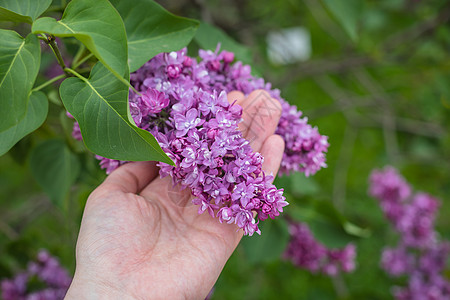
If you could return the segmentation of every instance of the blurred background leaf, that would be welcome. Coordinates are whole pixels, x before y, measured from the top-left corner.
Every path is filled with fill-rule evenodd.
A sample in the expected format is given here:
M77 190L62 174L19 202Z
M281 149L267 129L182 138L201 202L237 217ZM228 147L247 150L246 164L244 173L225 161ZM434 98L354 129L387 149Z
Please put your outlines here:
M328 9L333 15L353 41L356 41L358 36L358 25L363 9L363 1L357 0L322 0L325 5Z
M42 188L50 197L54 204L62 208L65 206L65 201L70 188L77 178L80 172L80 163L77 157L70 150L62 140L47 140L35 148L30 155L30 163L31 171L35 179Z
M0 138L1 142L0 147L0 156L4 154L10 150L14 145L26 135L35 130L44 122L47 116L48 106L47 98L45 94L39 91L37 92L33 92L30 96L26 114L22 120L16 125L0 133Z
M212 26L204 22L201 22L199 27L194 38L195 42L199 45L200 48L215 51L219 43L220 45L220 50L227 50L234 53L236 59L241 61L247 64L250 64L252 60L250 50L238 43L230 37L220 29L214 26Z
M254 264L271 262L280 259L288 243L289 237L287 222L282 219L276 219L266 222L261 222L260 228L263 234L259 235L256 233L251 237L244 237L241 243L248 261L249 262Z
M127 34L128 42L128 64L132 73L157 54L164 52L178 51L190 42L197 30L198 24L196 20L179 17L172 14L165 10L158 4L151 0L135 0L131 6L129 1L119 0L112 0L111 2L119 12L124 22ZM143 52L142 49L148 49ZM153 13L149 14L150 10Z

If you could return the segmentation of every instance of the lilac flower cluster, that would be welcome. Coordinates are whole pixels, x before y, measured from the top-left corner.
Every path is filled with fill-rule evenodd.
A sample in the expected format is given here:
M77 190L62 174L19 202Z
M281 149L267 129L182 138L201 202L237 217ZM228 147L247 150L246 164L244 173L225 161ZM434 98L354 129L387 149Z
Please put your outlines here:
M388 166L381 170L374 170L370 177L370 186L369 193L378 200L385 215L400 235L401 239L395 248L385 248L382 253L381 264L382 268L391 275L396 277L406 275L409 279L407 287L394 287L393 292L395 298L400 300L407 299L450 299L450 283L444 278L443 274L450 251L450 243L446 241L439 241L434 228L435 215L439 206L439 201L431 196L420 192L413 194L409 185L396 169Z
M292 237L284 254L284 258L291 260L294 265L308 270L314 273L319 272L332 276L337 275L340 271L345 272L352 272L355 268L356 247L352 244L349 244L342 249L328 249L314 238L308 226L302 223L291 223L289 226L289 231L291 236Z
M301 118L302 112L298 111L296 106L291 105L281 97L279 89L272 89L271 84L266 82L261 78L251 76L251 67L240 62L233 63L235 54L227 51L219 52L219 45L215 52L208 50L199 50L200 63L186 55L186 50L158 55L147 63L140 69L131 75L132 85L139 90L143 90L142 86L153 87L161 91L171 90L174 83L179 83L180 79L185 85L187 80L189 84L184 86L183 91L191 88L200 89L207 92L230 92L235 90L240 91L247 95L258 89L266 90L270 95L281 103L282 109L280 120L275 133L283 137L285 141L285 150L279 174L288 174L293 171L304 172L306 176L313 175L323 167L326 167L325 154L328 148L328 137L319 134L317 127L313 127L307 123L307 117Z
M12 279L5 279L1 281L2 299L7 300L59 300L63 299L70 285L72 279L69 276L66 270L61 267L57 259L53 257L45 250L42 250L38 253L37 260L29 263L27 270L18 274ZM39 290L29 290L29 286L33 280L37 280L45 287Z
M218 217L220 222L235 223L248 235L259 233L258 222L278 216L282 209L287 204L281 190L272 185L273 176L262 172L263 157L258 153L254 153L237 126L242 119L242 108L236 104L229 104L226 93L235 90L248 94L257 89L264 89L281 102L282 108L281 118L276 132L285 139L286 147L280 172L301 171L308 175L313 174L326 165L324 153L328 146L327 137L320 135L317 130L309 125L306 118L301 118L301 112L281 98L278 90L272 90L270 84L252 76L250 67L239 62L234 63L234 53L226 52L199 50L200 62L186 55L186 48L176 52L159 54L130 76L131 83L140 94L130 91L129 97L130 113L137 126L152 133L164 151L175 163L175 167L163 163L159 164L161 177L170 175L174 183L190 188L195 198L192 203L199 205L199 214L207 211L213 217ZM109 173L125 162L99 157L101 166ZM74 133L79 138L78 131L75 124Z

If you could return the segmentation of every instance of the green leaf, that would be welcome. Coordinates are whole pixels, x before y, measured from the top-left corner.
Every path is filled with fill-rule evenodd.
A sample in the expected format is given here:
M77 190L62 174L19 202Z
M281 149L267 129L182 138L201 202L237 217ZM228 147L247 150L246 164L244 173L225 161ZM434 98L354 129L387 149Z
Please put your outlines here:
M280 259L282 254L286 247L289 240L289 236L287 224L283 219L279 218L274 220L270 219L260 222L259 226L262 232L260 236L256 234L251 237L244 237L241 243L246 255L247 259L250 263L258 263L269 262L275 260Z
M84 142L89 149L97 154L108 158L128 161L141 161L156 160L171 164L173 163L162 150L154 137L148 132L137 127L131 123L128 117L128 88L114 77L101 63L97 63L92 71L89 79L69 78L62 83L60 89L61 98L66 108L75 118L79 122Z
M358 37L358 32L357 34L359 18L362 13L362 1L358 0L323 0L323 2L343 28L353 41L356 41Z
M48 102L45 95L41 92L38 91L31 94L29 103L27 111L25 117L16 125L0 133L0 156L4 154L10 150L18 141L28 134L40 127L45 120L47 115L48 109Z
M350 222L328 201L315 201L313 204L300 207L301 206L294 206L290 207L289 213L295 220L307 223L311 230L315 238L328 247L333 248L340 248L346 246L349 242L353 242L359 238L366 238L370 236L370 230L361 228Z
M109 1L105 0L73 0L68 4L60 21L48 17L38 19L32 24L32 33L46 33L61 37L74 37L80 41L116 76L123 81L123 77L128 77L127 51L127 41L125 29L123 22L119 14Z
M345 247L349 243L355 241L355 237L348 234L342 229L342 227L326 218L317 217L307 223L309 226L315 238L325 245L329 248L341 248Z
M80 163L78 159L61 140L48 140L37 146L32 152L30 156L30 165L31 171L37 182L50 197L55 205L62 206L70 188L78 176L80 171Z
M317 194L320 190L320 188L314 178L310 177L306 177L304 173L295 172L290 175L278 177L275 180L275 185L280 188L284 188L288 192L297 197L309 195L313 195Z
M28 35L25 39L17 33L13 31L0 29L0 38L1 42L0 47L0 132L17 125L24 116L27 110L27 105L30 92L36 78L40 64L40 46L37 37L32 34Z
M206 49L215 50L220 42L220 49L230 51L234 53L236 58L246 64L250 64L252 60L252 56L250 50L244 46L243 46L230 37L222 30L206 23L201 22L194 39L202 49Z
M46 10L51 4L52 0L0 0L0 21L25 22L30 24Z
M168 12L158 4L151 0L135 0L131 6L128 0L111 0L112 4L116 7L124 22L128 39L128 58L130 72L133 72L139 68L146 62L156 55L162 52L178 51L189 43L193 37L199 24L198 21L186 18L176 16Z

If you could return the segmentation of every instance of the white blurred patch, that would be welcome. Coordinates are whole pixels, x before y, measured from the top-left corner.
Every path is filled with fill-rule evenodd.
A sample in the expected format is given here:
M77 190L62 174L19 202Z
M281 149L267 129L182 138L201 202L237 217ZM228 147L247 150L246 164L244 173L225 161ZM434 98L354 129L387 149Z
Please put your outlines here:
M309 31L303 27L295 27L291 28L288 28L277 31L270 31L266 37L268 56L271 62L275 64L288 64L308 60L311 55L311 40Z

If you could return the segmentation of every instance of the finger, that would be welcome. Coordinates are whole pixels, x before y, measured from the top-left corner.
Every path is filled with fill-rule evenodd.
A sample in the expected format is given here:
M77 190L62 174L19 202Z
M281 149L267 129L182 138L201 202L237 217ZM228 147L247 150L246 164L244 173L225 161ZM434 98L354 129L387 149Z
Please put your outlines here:
M279 101L273 98L264 90L256 90L249 95L242 104L244 112L243 115L244 123L246 131L243 131L243 134L246 139L250 141L250 145L254 151L260 151L263 144L266 138L274 134L281 115L281 105Z
M151 161L147 162L133 162L127 163L114 170L96 190L115 191L120 191L126 193L138 193L146 186L157 177L159 169L156 165L157 162Z
M231 91L231 92L227 94L228 102L231 104L240 105L242 108L242 103L244 102L246 98L244 94L242 92L238 91ZM246 127L244 123L243 122L239 122L238 127L241 132L245 132L246 131Z
M231 104L235 102L236 100L236 104L240 104L241 103L245 100L245 96L242 92L238 91L232 91L227 94L228 102Z
M262 146L261 150L261 154L264 158L264 160L262 168L267 175L272 173L275 177L279 169L283 155L284 151L285 144L283 138L278 135L273 135L268 137Z

